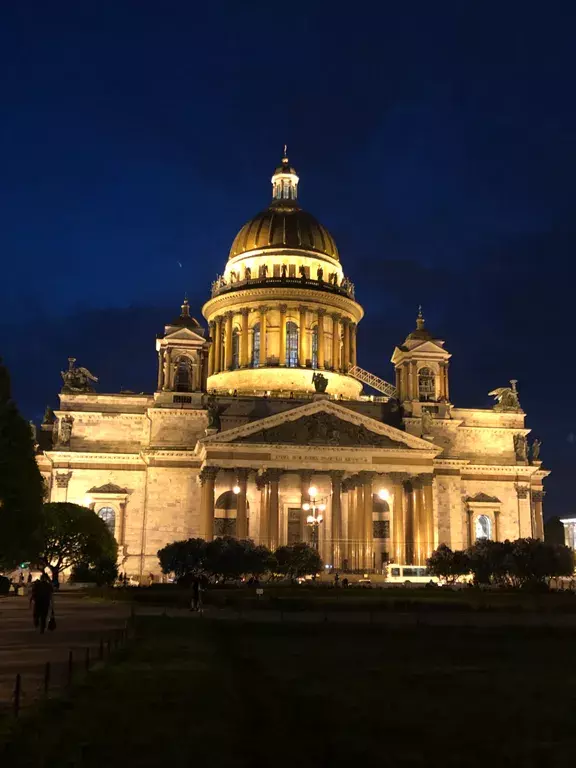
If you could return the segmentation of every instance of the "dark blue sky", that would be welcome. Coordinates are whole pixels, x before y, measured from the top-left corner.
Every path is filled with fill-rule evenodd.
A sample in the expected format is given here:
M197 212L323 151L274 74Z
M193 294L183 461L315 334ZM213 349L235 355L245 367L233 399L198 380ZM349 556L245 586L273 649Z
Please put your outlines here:
M340 14L335 3L214 2L209 6L179 0L101 0L97 3L20 0L1 4L0 21L0 351L12 370L16 396L26 417L40 419L46 402L56 406L60 372L71 354L101 377L100 391L154 390L156 374L154 336L175 312L186 289L197 314L241 224L269 202L271 173L285 143L301 178L300 201L331 230L367 315L359 330L359 363L391 380L390 354L413 326L417 304L423 303L429 327L443 335L452 354L452 399L458 406L489 406L487 391L517 377L529 425L544 442L543 459L555 473L548 482L547 513L574 512L571 495L576 448L574 328L576 128L574 31L576 8L572 3L479 3L475 1L345 4Z

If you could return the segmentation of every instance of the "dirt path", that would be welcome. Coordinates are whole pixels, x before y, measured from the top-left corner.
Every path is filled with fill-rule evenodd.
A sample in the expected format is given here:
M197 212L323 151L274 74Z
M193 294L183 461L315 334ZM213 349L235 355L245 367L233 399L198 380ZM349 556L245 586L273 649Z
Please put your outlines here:
M113 635L114 630L124 626L130 610L129 605L106 602L99 603L84 599L78 595L62 594L55 597L55 611L58 628L53 632L47 632L43 635L33 628L30 609L26 596L0 598L0 711L11 704L16 673L20 673L22 677L22 706L29 704L37 697L42 687L45 664L50 660L52 685L57 688L66 682L69 650L73 650L74 657L79 663L84 660L86 647L90 647L95 659L101 637L107 639Z

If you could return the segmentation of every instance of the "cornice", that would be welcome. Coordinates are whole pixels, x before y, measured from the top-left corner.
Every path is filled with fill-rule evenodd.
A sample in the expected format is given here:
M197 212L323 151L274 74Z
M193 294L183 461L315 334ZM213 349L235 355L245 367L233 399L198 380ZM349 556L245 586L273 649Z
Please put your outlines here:
M208 320L212 320L214 315L230 308L241 309L248 302L279 302L292 301L300 303L307 303L314 302L337 310L344 311L353 316L355 322L359 322L364 316L364 310L358 302L345 296L328 292L311 289L292 288L281 286L263 286L260 287L237 291L212 298L202 307L202 314Z

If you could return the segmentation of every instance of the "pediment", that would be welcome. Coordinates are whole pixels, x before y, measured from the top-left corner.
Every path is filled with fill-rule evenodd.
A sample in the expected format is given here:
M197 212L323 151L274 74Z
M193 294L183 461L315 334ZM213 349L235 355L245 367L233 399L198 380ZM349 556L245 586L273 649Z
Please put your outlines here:
M478 492L475 496L471 497L469 495L466 499L466 502L471 503L483 503L500 504L501 500L494 496L491 496L483 492Z
M442 450L427 441L404 432L328 400L322 400L291 409L209 437L201 439L200 444L284 444L310 446L339 447L359 447L425 451L433 457Z
M127 489L112 483L107 483L107 484L89 489L88 493L107 494L115 495L126 494L128 493Z
M204 344L206 340L204 337L190 329L185 327L181 327L174 331L166 334L163 338L171 341L194 341L200 344Z

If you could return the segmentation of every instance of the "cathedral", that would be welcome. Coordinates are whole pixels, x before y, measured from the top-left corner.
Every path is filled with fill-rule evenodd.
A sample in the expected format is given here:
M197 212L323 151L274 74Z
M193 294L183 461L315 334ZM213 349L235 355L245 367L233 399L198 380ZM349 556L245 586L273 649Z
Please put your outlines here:
M341 571L383 573L389 563L419 566L441 542L459 550L482 538L498 540L543 536L543 480L549 473L541 467L539 441L530 443L515 381L490 393L496 399L492 409L461 408L451 403L449 383L451 356L419 311L414 328L392 351L393 385L358 366L356 339L364 313L330 232L298 204L299 177L285 154L272 176L272 202L241 228L233 241L223 273L213 282L210 297L201 309L205 323L193 318L187 301L157 339L157 382L154 394L96 392L96 377L69 357L56 412L48 408L37 438L37 458L50 501L68 501L89 506L107 522L119 545L119 569L138 581L159 574L157 551L168 543L191 537L233 536L252 539L271 548L304 540L317 547L325 564Z

